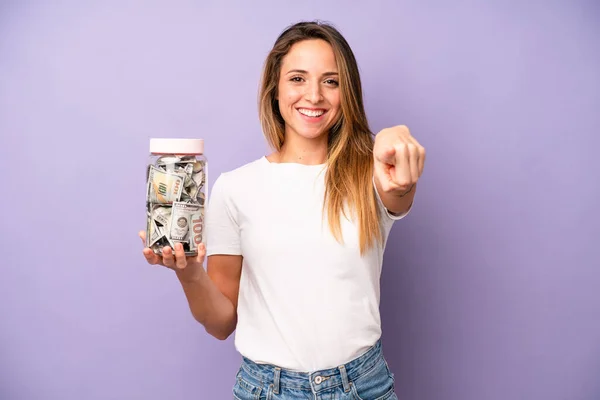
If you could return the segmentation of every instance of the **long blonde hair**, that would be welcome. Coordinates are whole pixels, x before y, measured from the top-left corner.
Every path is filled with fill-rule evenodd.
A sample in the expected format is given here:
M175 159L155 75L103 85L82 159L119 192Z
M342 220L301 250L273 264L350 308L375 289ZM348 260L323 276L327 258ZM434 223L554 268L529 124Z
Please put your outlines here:
M381 242L380 216L372 183L373 169L373 152L374 137L369 128L363 104L361 82L356 60L350 46L338 30L329 24L318 22L300 22L290 26L281 33L267 57L264 66L259 97L259 115L264 134L270 146L276 151L280 151L284 142L285 123L280 113L276 98L282 60L294 44L304 40L321 39L329 43L333 49L338 69L341 107L341 115L329 132L327 156L327 172L325 178L325 188L324 211L326 207L330 230L338 242L343 241L340 218L343 214L346 218L345 204L353 211L358 223L360 251L361 255L376 242Z

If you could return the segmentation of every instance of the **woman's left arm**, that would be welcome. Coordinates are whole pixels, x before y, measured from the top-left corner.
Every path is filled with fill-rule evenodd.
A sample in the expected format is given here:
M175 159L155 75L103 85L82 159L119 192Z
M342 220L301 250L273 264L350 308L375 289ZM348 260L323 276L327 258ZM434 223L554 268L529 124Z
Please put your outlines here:
M402 125L384 129L376 135L373 151L374 165L374 182L379 195L384 205L391 213L399 215L405 213L410 209L415 195L417 183L423 171L425 160L425 149L410 133L406 126Z

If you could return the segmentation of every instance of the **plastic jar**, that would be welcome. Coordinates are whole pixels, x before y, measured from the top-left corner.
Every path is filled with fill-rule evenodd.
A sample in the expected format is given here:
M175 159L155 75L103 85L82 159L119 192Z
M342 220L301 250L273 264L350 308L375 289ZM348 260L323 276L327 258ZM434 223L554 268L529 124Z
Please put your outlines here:
M175 243L182 243L186 255L192 256L197 255L198 244L204 243L204 217L208 169L208 163L204 153L204 141L200 139L151 138L150 143L150 153L146 176L147 187L146 196L147 225L146 230L146 246L150 248L157 254L161 255L163 246L169 246L174 250Z

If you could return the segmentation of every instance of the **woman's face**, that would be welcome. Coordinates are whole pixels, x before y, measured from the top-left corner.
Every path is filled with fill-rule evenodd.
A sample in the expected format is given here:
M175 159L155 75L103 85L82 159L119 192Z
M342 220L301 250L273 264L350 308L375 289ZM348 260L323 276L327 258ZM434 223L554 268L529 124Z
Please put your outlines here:
M340 101L339 78L335 57L331 45L325 41L318 39L316 40L305 40L294 44L282 61L277 97L281 114L286 124L286 135L298 135L308 139L313 139L326 134L339 117L340 109Z

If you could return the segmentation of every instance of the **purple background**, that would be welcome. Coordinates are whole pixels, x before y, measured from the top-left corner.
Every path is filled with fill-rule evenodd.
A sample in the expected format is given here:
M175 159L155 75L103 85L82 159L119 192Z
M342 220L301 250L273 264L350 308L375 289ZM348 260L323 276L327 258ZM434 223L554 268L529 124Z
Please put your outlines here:
M592 1L505 1L321 2L103 2L4 2L0 6L0 155L4 171L0 191L2 255L0 285L0 398L4 400L229 399L240 359L230 339L218 342L192 319L180 286L171 270L145 265L137 232L144 227L144 178L150 137L204 137L213 181L218 174L264 155L267 150L257 119L256 98L262 63L275 38L285 26L298 20L318 18L334 22L348 39L359 61L372 130L405 123L428 150L428 159L412 215L394 227L385 259L382 299L384 344L401 400L590 400L600 398L600 177L596 155L600 146L600 5Z

